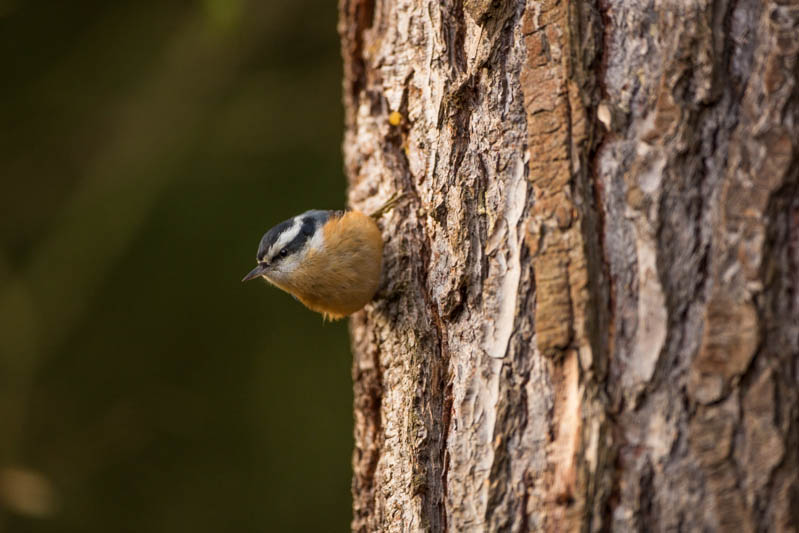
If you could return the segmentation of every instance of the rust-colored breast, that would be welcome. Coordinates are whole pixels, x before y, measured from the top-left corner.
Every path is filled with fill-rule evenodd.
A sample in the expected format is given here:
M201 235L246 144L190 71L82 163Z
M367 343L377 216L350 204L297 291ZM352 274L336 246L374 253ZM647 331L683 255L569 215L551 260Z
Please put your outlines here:
M296 275L296 284L292 292L310 309L324 314L326 318L338 319L357 311L372 299L379 286L381 273L383 244L381 232L372 218L358 211L351 211L328 221L323 228L325 244L323 249L314 252L306 258Z

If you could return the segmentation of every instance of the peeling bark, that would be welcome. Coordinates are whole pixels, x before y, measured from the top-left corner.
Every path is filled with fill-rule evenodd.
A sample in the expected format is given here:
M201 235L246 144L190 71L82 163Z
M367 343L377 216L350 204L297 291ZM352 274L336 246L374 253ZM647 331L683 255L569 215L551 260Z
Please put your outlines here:
M346 119L344 151L351 205L368 212L399 191L406 200L381 220L385 242L385 279L375 301L352 318L355 437L353 491L354 531L703 530L795 531L799 522L799 43L799 3L795 0L673 2L602 0L595 4L560 0L520 1L340 0Z

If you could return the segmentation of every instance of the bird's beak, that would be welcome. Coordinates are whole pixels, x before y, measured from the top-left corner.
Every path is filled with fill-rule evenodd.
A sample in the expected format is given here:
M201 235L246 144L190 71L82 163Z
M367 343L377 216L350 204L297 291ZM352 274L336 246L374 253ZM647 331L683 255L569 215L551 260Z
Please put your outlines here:
M256 278L262 276L267 269L265 265L259 264L245 276L242 280L242 282L248 281Z

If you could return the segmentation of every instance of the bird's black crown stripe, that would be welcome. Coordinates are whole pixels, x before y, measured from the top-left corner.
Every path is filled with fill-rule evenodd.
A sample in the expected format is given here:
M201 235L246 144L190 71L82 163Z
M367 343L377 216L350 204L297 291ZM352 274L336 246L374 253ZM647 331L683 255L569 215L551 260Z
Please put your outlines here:
M295 220L299 220L301 224L300 230L295 238L288 243L280 250L276 250L272 261L280 259L280 251L284 249L287 251L286 256L290 255L303 247L308 240L313 236L317 228L322 226L330 217L333 211L315 210L311 210L306 212L299 216L282 222L269 230L263 237L260 244L257 257L258 261L263 261L271 258L266 258L265 256L273 244L278 241L283 233L290 230L294 226Z

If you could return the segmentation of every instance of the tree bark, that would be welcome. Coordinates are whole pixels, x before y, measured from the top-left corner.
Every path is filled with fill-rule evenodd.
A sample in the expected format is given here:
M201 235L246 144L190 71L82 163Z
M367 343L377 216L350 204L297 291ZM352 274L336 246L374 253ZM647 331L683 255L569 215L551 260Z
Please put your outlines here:
M367 212L398 191L407 196L381 223L385 240L384 283L374 302L352 318L355 435L353 494L354 531L513 531L638 530L797 531L799 520L799 4L796 0L650 2L642 0L600 0L597 4L564 0L340 0L340 28L344 61L345 161L351 205Z

